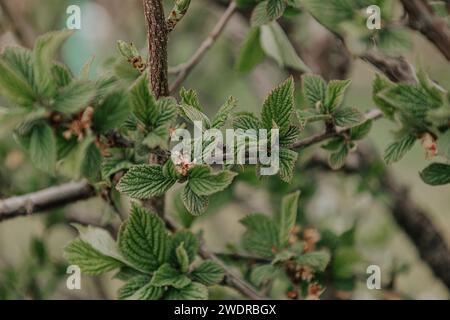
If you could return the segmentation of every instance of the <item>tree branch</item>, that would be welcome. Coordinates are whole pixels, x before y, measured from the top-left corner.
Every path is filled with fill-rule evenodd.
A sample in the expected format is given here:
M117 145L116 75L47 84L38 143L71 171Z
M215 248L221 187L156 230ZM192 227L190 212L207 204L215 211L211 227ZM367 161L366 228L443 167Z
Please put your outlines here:
M418 31L424 35L445 57L450 62L450 28L445 20L435 14L430 4L423 0L401 0L403 6L409 17L409 26L413 29Z
M177 73L178 75L174 82L170 88L170 92L173 93L177 90L192 70L201 60L205 54L211 47L215 41L223 31L228 21L229 21L236 9L236 3L232 0L229 5L213 29L206 39L202 42L200 46L191 58L186 62L179 66L172 69L170 73Z

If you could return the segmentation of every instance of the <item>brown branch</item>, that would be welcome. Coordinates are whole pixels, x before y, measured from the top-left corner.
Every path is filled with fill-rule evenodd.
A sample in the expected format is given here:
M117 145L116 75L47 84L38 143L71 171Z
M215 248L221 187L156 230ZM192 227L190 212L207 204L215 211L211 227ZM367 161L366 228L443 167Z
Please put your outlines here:
M75 182L53 187L36 192L21 196L14 197L0 201L0 221L20 216L29 215L35 212L43 211L59 207L92 197L96 194L94 190L87 182Z
M413 29L418 31L424 35L445 57L450 62L450 28L445 20L434 13L431 5L424 0L401 0L404 8L409 18L409 26Z
M394 82L403 82L412 84L417 83L417 80L415 71L411 64L402 56L394 57L386 55L381 53L373 52L368 52L358 57L368 63L372 65L385 75L389 79Z
M199 63L205 54L211 47L222 32L235 11L236 9L236 4L233 0L227 8L211 32L205 40L201 44L197 50L189 60L181 65L172 69L170 73L177 73L178 75L174 82L170 88L170 92L173 93L180 87L183 82L187 77L195 66Z

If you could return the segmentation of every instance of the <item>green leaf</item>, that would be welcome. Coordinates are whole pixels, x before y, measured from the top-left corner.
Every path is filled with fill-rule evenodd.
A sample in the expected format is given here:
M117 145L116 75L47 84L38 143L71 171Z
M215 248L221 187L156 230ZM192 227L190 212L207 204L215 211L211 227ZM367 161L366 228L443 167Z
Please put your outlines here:
M279 18L283 15L284 11L286 8L286 3L282 0L267 0L266 8L267 12L268 15L271 20L274 20Z
M337 170L341 168L345 165L346 160L349 153L349 149L346 144L341 144L340 148L336 151L330 154L329 159L329 163L330 167L334 170Z
M272 20L268 14L267 9L267 1L262 1L256 5L252 12L250 20L251 22L251 26L254 27L258 27L264 25L268 23Z
M0 94L12 103L22 106L32 106L36 99L36 96L31 85L27 81L27 80L21 73L6 62L4 58L0 58Z
M386 149L384 153L384 160L388 165L398 161L402 159L405 154L410 150L411 150L415 143L417 139L414 135L410 134L406 134L397 141L390 144Z
M196 109L201 111L203 109L202 108L199 101L197 93L193 90L187 90L183 87L180 91L180 95L182 104L188 105Z
M204 261L192 271L191 276L193 280L201 283L207 286L209 286L220 283L224 277L224 272L222 268L216 263L212 261Z
M92 64L95 58L93 55L82 67L80 71L79 78L81 80L88 80L91 69Z
M190 263L188 254L185 248L184 247L184 243L182 243L176 248L175 252L178 264L182 273L186 273L188 271L189 265Z
M269 130L273 128L274 122L280 130L280 136L289 129L294 108L294 82L292 76L284 82L272 91L266 99L263 105L262 114L262 121L265 128Z
M170 250L169 261L175 266L179 266L179 262L178 257L176 251L178 247L182 244L187 254L188 259L188 263L191 264L194 260L197 254L199 247L199 242L196 236L189 231L184 230L176 233L172 236L170 243Z
M219 110L212 122L212 128L216 128L219 129L223 127L226 123L228 119L232 116L232 111L236 108L237 102L237 101L234 97L230 97L227 101Z
M299 0L304 8L310 12L312 16L316 19L322 24L328 28L332 30L340 30L340 24L348 20L353 18L355 7L355 3L351 0L329 0L325 1L309 0Z
M203 129L207 129L211 127L211 123L208 117L198 109L190 105L185 104L181 104L180 109L181 113L186 120L192 122L192 123L196 122L200 122L202 125Z
M197 282L192 282L185 287L181 289L177 289L173 288L169 289L164 299L173 300L208 300L208 291L207 287Z
M44 108L40 108L33 111L31 111L25 108L10 108L0 107L0 138L4 135L9 134L18 127L31 125L37 121L45 118L47 112Z
M55 62L52 67L52 75L54 79L55 83L58 88L62 88L65 87L71 83L73 79L73 75L71 71L69 70L67 66L61 63Z
M300 194L299 190L286 196L282 198L281 211L279 218L278 226L279 230L279 242L281 247L286 247L288 244L289 237L296 223L297 211L298 205L298 201Z
M420 175L423 181L428 184L434 186L442 185L450 183L450 165L441 163L433 163L423 170Z
M216 174L213 174L210 167L205 165L193 167L189 172L188 177L188 183L189 187L196 195L201 196L208 196L223 190L227 188L231 183L237 174L228 170L222 171Z
M169 140L169 129L165 126L160 126L150 131L147 135L143 140L142 143L151 149L155 149L155 148L159 147L163 149L167 149L168 148Z
M156 300L162 298L164 292L164 288L156 287L150 284L151 277L145 275L141 275L134 277L130 280L123 286L119 289L119 299L142 300Z
M276 274L279 270L274 266L270 264L265 264L267 265L261 265L254 268L251 273L250 278L251 282L258 287L270 281L271 280L273 280Z
M188 183L184 188L181 197L182 197L182 201L187 210L192 214L192 215L197 216L201 215L206 212L209 202L209 200L207 196L200 196L194 193L190 187Z
M366 137L369 133L372 127L372 121L370 120L363 122L362 124L355 127L352 127L349 132L351 140L360 140Z
M242 240L244 248L248 251L263 257L272 258L278 249L279 241L279 233L275 224L270 218L262 214L251 214L240 221L247 228Z
M152 285L156 287L160 287L169 286L179 289L183 288L189 285L191 281L186 275L182 274L168 264L163 264L154 274L150 283Z
M167 259L169 239L164 223L159 217L143 208L133 205L130 218L122 228L118 239L119 247L123 255L135 266L140 270L148 272L157 270Z
M261 26L261 35L260 39L261 45L265 53L272 58L281 66L290 68L304 72L310 72L309 68L301 59L292 45L290 41L278 23L274 22Z
M250 130L252 129L256 131L261 127L261 124L259 120L256 116L251 113L246 112L242 112L236 114L233 119L233 128L235 129Z
M56 90L56 83L52 73L53 61L57 52L65 41L75 32L72 30L64 30L62 31L58 31L50 32L41 36L36 40L36 44L33 53L34 70L35 82L39 91L43 96L48 97L53 96Z
M333 80L328 83L326 94L324 106L324 111L327 113L332 113L341 106L345 96L346 91L352 80Z
M176 183L176 179L164 175L162 167L158 165L138 165L131 168L120 180L116 187L119 191L126 194L131 197L138 199L147 199L163 195L169 189Z
M128 98L125 93L121 91L117 91L110 94L105 98L95 110L93 117L93 130L99 133L105 133L111 130L119 128L127 119L130 115L130 107L128 102Z
M388 118L392 118L395 112L396 108L396 107L379 96L379 94L385 90L394 86L391 82L378 74L376 74L376 77L373 83L373 91L372 98L376 105Z
M309 108L311 109L297 110L297 114L301 127L304 128L307 124L319 121L325 121L330 120L332 119L331 115L326 114L322 114L319 110Z
M158 115L156 120L154 124L155 127L167 126L171 124L176 118L177 114L177 101L172 97L163 97L158 100L157 104L158 110Z
M302 75L302 86L305 96L309 103L310 107L314 108L319 102L323 104L325 103L326 93L327 87L326 83L321 76L317 75L310 74Z
M34 83L34 75L32 61L33 57L31 51L25 48L19 47L6 47L3 52L4 53L0 56L0 60L3 59L11 68L20 73L30 86L34 88L35 84Z
M94 143L91 143L87 149L81 165L81 174L85 177L92 181L96 181L100 179L100 172L102 160L102 156L100 151Z
M149 89L149 83L148 74L146 71L143 75L138 78L130 90L130 95L133 113L137 119L147 126L151 126L155 124L155 120L157 119L158 115L158 108L157 103L153 95Z
M248 33L240 51L236 64L236 68L239 72L246 73L252 70L253 68L264 60L265 54L261 46L260 41L260 28L252 28Z
M42 122L33 126L31 133L29 148L30 157L33 164L38 168L46 172L53 173L55 169L57 154L56 140L52 129L50 126Z
M79 239L76 239L66 246L64 250L64 257L68 260L70 264L79 266L81 270L84 274L91 275L100 275L120 267L124 264L108 256L104 255L98 251L94 249L91 245Z
M280 137L279 138L279 142L280 146L285 147L290 147L293 143L297 141L299 137L299 128L295 126L290 126L288 130L282 134L284 135Z
M295 151L289 149L283 148L282 147L279 151L279 167L280 165L279 171L279 175L282 180L286 182L290 182L292 179L295 167L298 157L298 153Z
M84 109L89 105L90 101L94 98L96 93L96 89L94 85L90 82L78 81L74 81L65 87L56 95L54 103L52 106L52 110L65 114L74 114Z
M364 120L364 116L363 115L360 111L355 108L339 108L333 115L335 123L337 126L344 127L354 126L359 124Z
M328 252L322 251L318 251L314 252L309 252L301 255L296 258L296 262L300 265L309 267L317 271L319 271L323 272L326 268L328 264L330 261L330 255Z

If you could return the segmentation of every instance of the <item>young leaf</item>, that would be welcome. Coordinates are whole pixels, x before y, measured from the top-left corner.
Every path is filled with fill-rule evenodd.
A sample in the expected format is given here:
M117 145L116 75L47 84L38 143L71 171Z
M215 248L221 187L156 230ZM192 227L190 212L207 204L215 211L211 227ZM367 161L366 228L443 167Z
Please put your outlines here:
M192 122L192 123L196 122L200 122L202 124L203 128L207 129L211 127L211 123L208 117L198 109L190 105L185 104L181 104L183 105L180 105L180 109L181 113L186 120Z
M253 130L257 131L261 126L260 120L254 115L251 113L246 112L236 113L233 119L233 128L236 129L241 129L245 131L248 130Z
M275 60L279 65L304 72L310 72L309 68L301 59L297 54L290 41L278 23L273 22L269 24L261 26L261 35L260 39L262 48L267 55Z
M187 90L183 87L180 91L180 95L182 104L188 105L196 109L201 111L203 109L202 108L199 101L197 93L193 90Z
M198 251L199 247L199 242L196 236L189 231L184 230L176 233L172 236L170 243L170 248L169 261L175 266L179 266L178 259L176 252L177 248L182 244L187 253L188 259L189 264L193 262Z
M224 272L222 268L216 263L212 261L204 261L192 271L191 276L193 280L201 283L207 286L209 286L220 283L224 277Z
M96 250L89 244L79 239L75 239L77 240L72 241L69 245L65 247L64 252L65 257L69 262L70 264L79 266L81 270L84 274L91 275L100 275L120 267L123 265L121 262L103 254Z
M278 268L271 264L267 264L265 265L261 265L254 268L251 273L250 278L252 283L258 287L268 282L274 278L276 274L279 270Z
M267 14L271 20L275 20L279 18L283 15L284 11L286 8L286 4L284 0L267 0L266 8Z
M254 27L259 27L268 23L272 20L268 14L267 9L267 0L266 1L262 1L256 5L252 12L250 20L251 22L251 26Z
M324 105L325 101L327 87L326 83L321 76L317 75L310 74L302 75L302 83L303 91L309 103L309 106L313 108L316 107L317 103L321 102Z
M243 237L243 246L248 251L263 257L272 258L278 249L279 241L279 234L275 223L268 217L262 214L251 214L240 221L246 227L246 231Z
M364 120L364 116L363 115L360 111L355 108L340 108L333 114L334 120L336 125L342 127L353 126L359 124Z
M26 78L6 62L4 58L0 58L0 94L12 103L17 104L21 106L31 106L34 102L36 100L36 96L31 85L27 82Z
M92 127L95 132L101 133L105 133L111 130L119 128L127 119L130 115L130 107L128 102L128 98L124 92L120 91L117 91L110 94L101 102L99 106L95 109L93 117L93 125Z
M295 225L296 221L298 204L298 200L300 195L299 191L288 195L282 198L281 211L278 224L279 230L279 242L281 247L284 247L288 245L289 236L293 229Z
M171 300L208 300L208 291L207 287L197 282L192 282L185 287L181 289L170 288L165 297L166 299Z
M149 126L154 125L154 121L158 116L158 109L156 100L152 94L149 89L149 84L148 75L146 71L144 74L137 79L135 83L130 90L130 94L131 102L133 109L133 113L137 119L141 121L144 125Z
M184 288L192 282L186 275L182 274L168 264L164 264L156 270L151 280L150 284L156 287L160 287L169 286L179 289Z
M54 80L57 87L58 88L63 88L69 85L73 80L73 75L66 65L64 65L61 63L55 62L52 67L52 75Z
M373 83L373 91L372 98L376 105L388 118L392 118L395 112L396 108L395 106L390 103L379 97L379 94L385 90L393 86L393 84L389 81L378 74L377 74L375 79Z
M450 165L442 163L433 163L423 170L420 174L423 181L428 184L434 186L442 185L450 183Z
M412 149L417 139L414 135L410 134L406 134L401 138L397 141L390 144L386 149L384 155L384 160L388 165L398 161L403 158L403 157L408 151Z
M32 61L33 57L31 51L25 48L19 47L6 47L3 52L3 53L0 57L2 59L17 72L19 72L22 76L28 83L33 89L35 85L34 82L34 77Z
M344 99L345 93L347 89L351 82L351 80L333 80L329 82L327 87L326 96L324 106L324 111L327 113L332 113L341 106Z
M96 93L96 89L94 85L89 82L75 81L65 87L56 95L54 104L52 106L53 110L61 113L70 115L78 112L86 108L91 100L93 99Z
M131 168L120 180L116 187L119 191L126 194L131 197L138 199L147 199L162 195L171 187L175 184L176 180L172 177L164 175L162 167L158 165L138 165Z
M349 151L349 149L346 144L341 144L340 148L336 151L330 154L329 159L329 163L330 167L334 170L337 170L343 167L347 158Z
M252 70L253 68L264 60L265 55L260 43L260 28L252 28L248 33L245 40L240 52L238 59L236 63L236 68L239 72L246 73Z
M189 187L196 195L201 196L208 196L223 190L229 186L233 180L236 175L236 173L226 170L227 171L222 171L217 174L212 174L210 167L206 166L194 166L190 171L188 177L188 183Z
M232 112L234 108L235 109L237 101L234 97L230 97L225 104L221 107L213 120L212 124L212 128L216 128L219 129L223 127L226 123L226 121L232 116Z
M292 76L271 92L263 104L262 117L262 121L265 128L269 130L273 128L274 122L280 130L280 135L287 131L290 125L292 114L294 110L294 82Z
M87 149L81 165L81 174L85 177L92 181L97 181L100 177L100 173L102 158L100 151L94 143L91 143Z
M279 151L279 166L280 166L279 170L279 174L281 179L286 182L290 182L292 179L295 167L298 157L298 153L295 151L289 149L283 148L282 147Z
M309 267L317 271L319 271L323 272L328 264L330 260L330 255L328 252L322 251L316 251L314 252L309 252L301 255L296 258L296 262L300 265Z
M188 254L185 248L184 247L184 243L182 243L176 248L175 252L177 260L180 270L182 273L186 273L188 271L189 265L190 263Z
M182 201L187 210L192 214L192 215L197 216L201 215L206 212L209 202L209 200L207 196L200 196L194 193L190 187L188 183L184 188L181 197L182 197Z
M169 238L164 223L159 217L143 208L133 205L130 218L122 228L118 239L119 247L123 255L135 266L140 270L149 272L157 270L167 259Z
M29 147L30 157L34 165L38 168L46 172L53 173L55 169L57 153L56 140L52 128L48 125L44 123L39 123L34 125L31 132L30 142Z
M134 277L130 280L123 286L119 289L119 299L142 300L156 300L162 298L164 292L164 288L152 286L150 283L151 278L146 275L140 275Z
M372 125L372 121L371 120L367 120L369 121L366 121L360 125L351 128L349 133L350 135L351 140L360 140L366 137L369 133L371 129Z
M172 123L170 122L173 122L177 115L177 101L172 97L163 97L159 99L157 103L158 113L157 119L155 121L154 125L155 127L166 126L166 127Z

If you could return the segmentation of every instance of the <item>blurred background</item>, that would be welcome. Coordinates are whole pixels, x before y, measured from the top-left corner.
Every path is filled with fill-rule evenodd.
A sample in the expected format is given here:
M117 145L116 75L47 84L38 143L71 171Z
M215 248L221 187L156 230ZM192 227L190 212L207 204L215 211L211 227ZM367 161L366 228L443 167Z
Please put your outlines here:
M244 230L238 221L250 212L276 213L281 195L295 188L302 190L300 213L302 224L340 234L354 227L355 246L360 264L351 272L364 275L366 265L375 264L381 267L384 287L395 279L395 292L403 297L418 299L449 299L449 292L421 260L414 246L398 227L383 203L383 195L377 196L363 188L366 177L356 177L324 171L307 171L299 165L293 185L286 185L275 178L260 182L253 178L251 170L246 171L230 190L216 197L207 215L194 222L193 230L203 230L206 242L213 251L222 251L234 245ZM75 236L75 231L66 222L82 220L98 225L113 225L119 223L111 209L101 199L92 199L50 212L0 222L0 298L51 299L79 299L114 298L121 281L111 279L111 275L98 279L83 277L81 290L70 291L65 287L66 263L62 256L62 248ZM48 31L65 28L67 17L66 10L69 5L79 5L81 9L81 28L64 47L60 58L77 74L86 60L95 57L91 78L108 68L108 59L116 55L116 43L118 39L132 42L145 53L146 35L141 0L0 0L0 52L7 46L32 44L36 36ZM249 29L248 22L236 13L225 31L183 85L197 90L207 113L212 115L231 94L239 100L239 111L259 111L267 93L289 75L268 58L247 75L236 71L235 65L242 42ZM399 181L410 187L413 200L425 209L450 244L450 186L432 187L423 183L417 173L426 166L424 151L418 145L399 163L392 166L392 172ZM49 176L35 169L11 136L0 139L0 198L31 192L66 181L61 178ZM175 66L189 59L217 21L224 9L218 0L193 0L187 15L170 37L169 54L169 66ZM411 33L412 49L404 53L412 63L421 64L430 75L445 88L450 88L450 66L435 48L419 35ZM365 110L373 108L371 85L377 70L356 59L351 65L347 77L353 80L345 104ZM313 52L328 32L305 13L291 19L290 35L297 40L296 45L300 53ZM391 123L382 119L375 124L369 138L381 153L390 140ZM360 281L342 298L373 299L388 297L386 292L367 289L364 281ZM167 202L169 212L175 214L182 209L171 193ZM24 38L19 41L15 34L15 27L19 25ZM233 294L217 290L216 297L233 297ZM353 256L351 252L344 260L350 265ZM172 4L172 0L166 0L167 12ZM315 150L305 150L302 159Z

